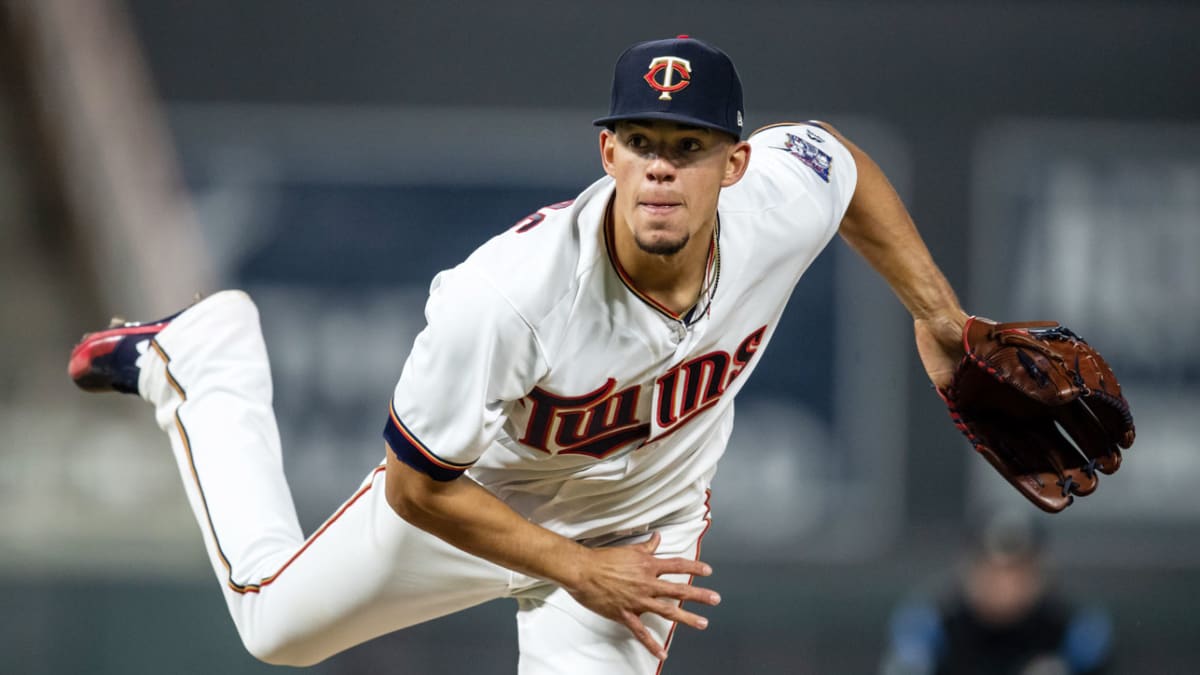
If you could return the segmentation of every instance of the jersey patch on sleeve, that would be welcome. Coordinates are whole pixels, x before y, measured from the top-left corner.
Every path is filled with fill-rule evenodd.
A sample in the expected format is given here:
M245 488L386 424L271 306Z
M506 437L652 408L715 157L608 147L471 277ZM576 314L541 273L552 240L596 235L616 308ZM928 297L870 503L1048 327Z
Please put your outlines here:
M784 147L772 146L776 149L784 151L795 157L802 163L810 168L824 181L828 183L830 179L830 173L832 162L832 157L811 143L792 133L788 133L786 143Z

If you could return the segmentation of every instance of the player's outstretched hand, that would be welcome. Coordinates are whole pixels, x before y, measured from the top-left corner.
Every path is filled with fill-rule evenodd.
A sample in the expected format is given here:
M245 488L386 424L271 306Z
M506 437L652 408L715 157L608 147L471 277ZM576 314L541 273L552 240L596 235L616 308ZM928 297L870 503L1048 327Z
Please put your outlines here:
M659 558L654 555L661 541L660 534L654 533L648 541L639 544L590 550L591 560L582 572L577 587L567 589L578 602L602 616L625 625L656 658L666 659L666 648L657 642L642 620L641 615L648 612L699 629L707 628L708 619L682 609L676 601L686 601L714 605L721 601L717 592L683 583L675 583L659 579L664 574L679 574L708 577L712 571L710 566L700 561L680 558Z

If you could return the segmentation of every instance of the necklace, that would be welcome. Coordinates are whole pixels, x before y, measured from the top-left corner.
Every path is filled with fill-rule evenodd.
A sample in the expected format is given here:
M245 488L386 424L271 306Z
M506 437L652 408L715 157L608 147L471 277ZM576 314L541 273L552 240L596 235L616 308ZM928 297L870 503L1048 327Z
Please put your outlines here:
M684 326L689 327L695 324L703 317L711 316L711 309L720 278L720 267L721 263L719 238L720 230L719 213L713 235L713 263L710 269L706 271L706 277L700 293L703 303L703 307L700 300L683 318L682 322Z

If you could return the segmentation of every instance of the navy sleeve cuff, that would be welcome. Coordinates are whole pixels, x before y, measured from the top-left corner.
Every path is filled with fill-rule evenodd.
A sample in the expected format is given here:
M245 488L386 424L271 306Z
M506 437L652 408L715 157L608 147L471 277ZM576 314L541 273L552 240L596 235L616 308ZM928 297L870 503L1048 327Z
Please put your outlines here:
M470 467L472 463L462 464L447 461L436 456L401 422L393 407L389 404L389 418L382 434L388 445L399 460L438 481L450 481L457 478Z

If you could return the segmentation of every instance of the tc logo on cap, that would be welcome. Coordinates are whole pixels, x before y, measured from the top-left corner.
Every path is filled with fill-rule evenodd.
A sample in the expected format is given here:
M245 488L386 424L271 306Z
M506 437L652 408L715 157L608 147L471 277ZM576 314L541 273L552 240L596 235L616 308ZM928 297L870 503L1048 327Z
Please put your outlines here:
M672 56L654 58L650 63L650 68L643 78L652 88L661 92L659 100L672 100L671 93L684 89L690 84L691 66L688 60ZM674 79L677 74L679 78L678 82Z

